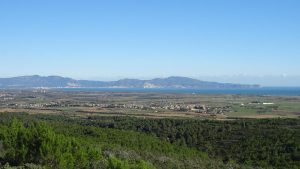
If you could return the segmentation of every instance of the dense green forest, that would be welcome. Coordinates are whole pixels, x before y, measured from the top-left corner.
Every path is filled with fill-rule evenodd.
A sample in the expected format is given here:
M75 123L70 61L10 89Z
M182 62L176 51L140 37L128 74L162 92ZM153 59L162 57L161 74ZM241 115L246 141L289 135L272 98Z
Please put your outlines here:
M46 115L29 115L25 113L1 113L0 118L0 162L2 166L29 166L51 168L173 168L271 168L300 168L300 119L265 119L261 120L239 119L228 121L200 120L168 119L144 119L128 117L96 117L78 118L66 116Z
M25 123L13 118L7 125L2 125L0 129L1 151L1 163L5 163L7 165L20 166L33 166L41 168L67 168L65 169L74 168L124 168L149 169L154 167L141 160L129 164L128 161L122 160L110 155L105 161L103 159L99 145L90 143L79 138L69 136L65 134L56 134L53 129L45 123L41 122L35 122Z
M101 127L115 128L142 132L154 135L173 144L186 146L196 148L200 151L208 153L210 157L217 157L222 158L225 163L231 160L233 160L239 163L254 166L281 168L296 168L300 167L300 119L243 119L228 121L202 120L187 120L165 119L147 119L125 118L116 117L112 118L104 118L90 117L89 120L81 120L79 124L86 125L93 125Z
M249 167L239 165L233 162L225 164L219 159L213 159L209 158L207 153L199 151L194 148L190 148L186 146L179 146L160 139L152 135L139 132L109 128L105 128L80 124L81 119L71 119L67 117L59 116L35 115L29 115L25 113L15 114L4 113L0 115L0 138L1 142L0 147L0 161L2 168L10 166L19 166L19 168L97 168L120 169L141 169L164 168L216 168L247 168Z

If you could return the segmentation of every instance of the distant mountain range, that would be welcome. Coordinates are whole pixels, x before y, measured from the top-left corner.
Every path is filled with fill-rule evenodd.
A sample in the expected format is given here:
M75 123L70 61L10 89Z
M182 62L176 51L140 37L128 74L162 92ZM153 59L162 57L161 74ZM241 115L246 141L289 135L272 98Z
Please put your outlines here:
M81 80L77 80L70 78L63 77L57 76L44 76L35 75L31 76L24 76L8 78L0 78L0 88L5 89L11 89L34 88L44 87L47 88L179 88L202 89L210 89L219 88L223 89L230 88L257 88L261 86L257 85L237 84L227 83L222 83L203 81L195 79L184 77L176 77L174 76L166 78L157 78L149 80L129 79L123 79L115 81L99 81Z

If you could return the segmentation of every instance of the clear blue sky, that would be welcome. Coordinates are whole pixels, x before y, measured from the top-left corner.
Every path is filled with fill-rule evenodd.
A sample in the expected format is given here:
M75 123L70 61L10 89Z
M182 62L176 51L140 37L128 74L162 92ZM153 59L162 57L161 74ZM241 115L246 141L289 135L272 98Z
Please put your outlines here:
M59 75L85 79L106 79L122 77L138 77L142 78L159 77L174 75L195 77L256 76L293 76L299 79L289 83L300 83L300 1L295 0L179 0L64 0L0 0L0 77L37 74L44 75Z

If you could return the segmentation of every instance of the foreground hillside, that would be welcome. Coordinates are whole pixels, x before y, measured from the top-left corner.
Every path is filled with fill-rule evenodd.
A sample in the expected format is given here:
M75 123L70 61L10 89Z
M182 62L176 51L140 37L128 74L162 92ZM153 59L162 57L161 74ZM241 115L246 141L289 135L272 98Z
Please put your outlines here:
M225 164L220 159L210 159L207 154L196 149L169 143L171 142L161 140L154 136L138 132L81 125L67 118L55 118L44 116L35 117L24 114L20 114L15 117L10 114L1 114L0 131L1 148L0 161L2 168L8 168L8 166L17 166L27 168L98 168L125 169L179 168L238 168L248 168L239 166L233 162Z
M30 115L23 113L0 113L0 131L1 149L0 159L1 165L22 166L36 166L48 168L145 168L197 168L201 169L220 168L279 168L297 169L300 165L300 120L296 119L245 120L224 121L198 120L147 119L120 117L101 117L73 118L67 116L45 115Z

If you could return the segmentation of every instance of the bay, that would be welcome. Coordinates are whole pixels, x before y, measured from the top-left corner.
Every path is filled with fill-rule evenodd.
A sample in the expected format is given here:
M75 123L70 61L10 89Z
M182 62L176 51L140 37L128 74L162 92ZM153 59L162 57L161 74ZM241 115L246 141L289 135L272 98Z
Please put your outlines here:
M67 88L55 89L58 90L69 91L90 92L123 92L128 93L126 92L139 93L164 93L185 94L230 94L251 95L264 95L285 96L300 96L300 87L262 87L262 88L240 89L189 89L159 88Z

